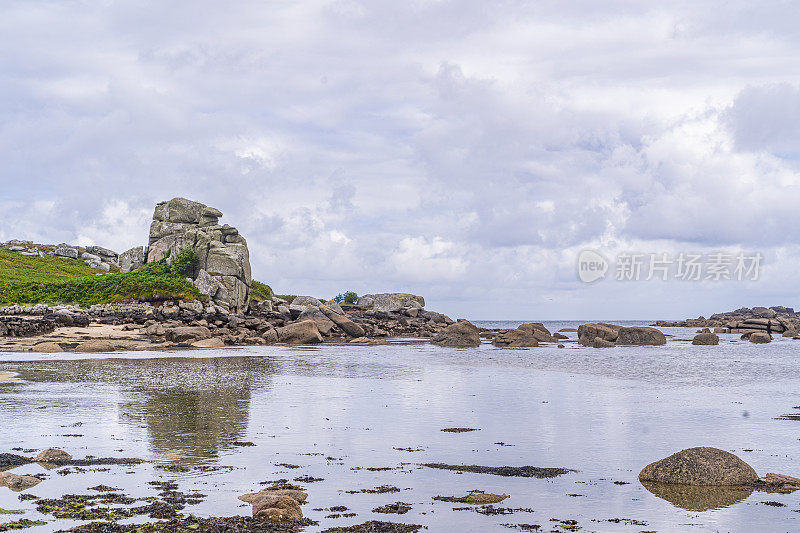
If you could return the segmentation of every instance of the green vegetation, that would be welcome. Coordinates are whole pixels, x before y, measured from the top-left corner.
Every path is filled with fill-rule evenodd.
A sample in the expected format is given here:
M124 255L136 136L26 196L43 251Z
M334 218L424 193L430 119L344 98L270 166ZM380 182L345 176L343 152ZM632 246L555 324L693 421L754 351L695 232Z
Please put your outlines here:
M5 514L23 514L26 512L23 510L9 510L1 508L0 509L0 515Z
M271 300L272 297L274 297L274 293L270 286L260 282L253 280L251 286L250 297L252 302L258 303L262 301Z
M333 300L339 303L351 304L356 304L358 297L357 293L351 291L347 291L347 292L337 295Z
M84 307L95 304L130 301L159 301L175 299L201 299L201 294L182 277L176 274L164 260L148 264L134 272L93 275L96 271L87 267L82 271L77 268L80 262L48 257L38 258L19 256L31 261L22 264L14 261L5 261L8 255L19 255L0 249L0 304L58 304L62 303L79 304ZM59 271L56 267L61 260L65 263Z
M101 271L91 268L81 260L75 259L60 258L48 255L43 257L25 256L0 247L0 283L25 281L38 282L58 281L79 276L89 276Z
M18 530L46 524L47 522L39 520L20 519L22 520L3 523L0 523L0 532L3 532L13 530Z
M171 262L171 268L174 274L183 277L193 277L194 271L199 261L199 257L194 249L190 247L183 247Z

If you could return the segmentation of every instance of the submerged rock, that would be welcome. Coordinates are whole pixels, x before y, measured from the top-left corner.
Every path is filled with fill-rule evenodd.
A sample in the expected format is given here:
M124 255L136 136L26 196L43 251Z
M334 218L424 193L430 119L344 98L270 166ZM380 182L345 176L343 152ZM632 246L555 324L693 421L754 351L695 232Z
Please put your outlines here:
M494 467L490 466L468 465L453 465L441 463L428 463L422 465L431 468L463 472L481 473L490 474L508 477L520 477L553 478L573 471L565 468L552 468L529 466L502 466Z
M754 469L734 454L712 447L696 447L683 450L646 466L639 474L640 481L649 481L663 483L693 485L751 485L758 482L758 476Z

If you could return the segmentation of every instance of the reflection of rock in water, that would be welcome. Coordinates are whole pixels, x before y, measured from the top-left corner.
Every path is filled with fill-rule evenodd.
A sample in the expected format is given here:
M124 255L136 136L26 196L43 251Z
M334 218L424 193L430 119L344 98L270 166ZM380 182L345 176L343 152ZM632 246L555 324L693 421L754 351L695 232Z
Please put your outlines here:
M650 482L641 482L648 491L680 508L691 511L702 511L727 507L740 502L749 497L754 489L744 486L699 486Z
M130 415L143 421L147 426L150 436L152 449L156 456L170 451L190 458L215 457L219 449L241 439L247 428L252 381L255 376L267 374L264 368L254 369L254 365L265 366L263 361L258 362L248 358L222 358L218 359L155 359L144 362L149 368L140 370L149 376L135 389L144 396L142 403L129 406L133 411Z

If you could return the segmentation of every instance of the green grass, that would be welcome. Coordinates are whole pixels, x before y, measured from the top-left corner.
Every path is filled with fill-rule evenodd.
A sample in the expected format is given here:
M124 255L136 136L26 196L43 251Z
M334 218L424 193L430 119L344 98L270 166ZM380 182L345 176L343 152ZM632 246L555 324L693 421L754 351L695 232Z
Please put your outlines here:
M0 283L8 282L29 281L45 282L50 281L60 281L66 278L72 278L80 276L88 276L100 271L91 268L80 259L67 259L46 255L42 257L25 256L0 247Z
M250 297L252 302L257 303L262 301L269 300L274 296L274 293L269 285L253 280L251 286Z
M202 299L201 294L183 278L173 272L165 261L151 263L134 272L95 275L96 271L80 261L50 257L27 257L5 250L0 250L0 304L78 304L84 307L96 304L131 301L157 301L181 299Z

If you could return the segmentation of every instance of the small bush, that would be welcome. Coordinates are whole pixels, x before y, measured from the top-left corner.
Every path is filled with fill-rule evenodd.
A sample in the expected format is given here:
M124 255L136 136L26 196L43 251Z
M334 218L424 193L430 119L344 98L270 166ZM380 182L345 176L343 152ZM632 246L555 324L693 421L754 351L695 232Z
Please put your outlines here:
M356 304L358 297L357 293L351 291L347 291L347 292L337 295L334 299L337 303Z
M270 300L274 297L274 293L270 286L260 282L253 280L251 286L250 297L252 301L257 303L263 301Z
M176 275L184 277L194 277L194 272L196 267L199 262L199 258L195 250L190 247L183 247L171 262L171 266L172 272Z

